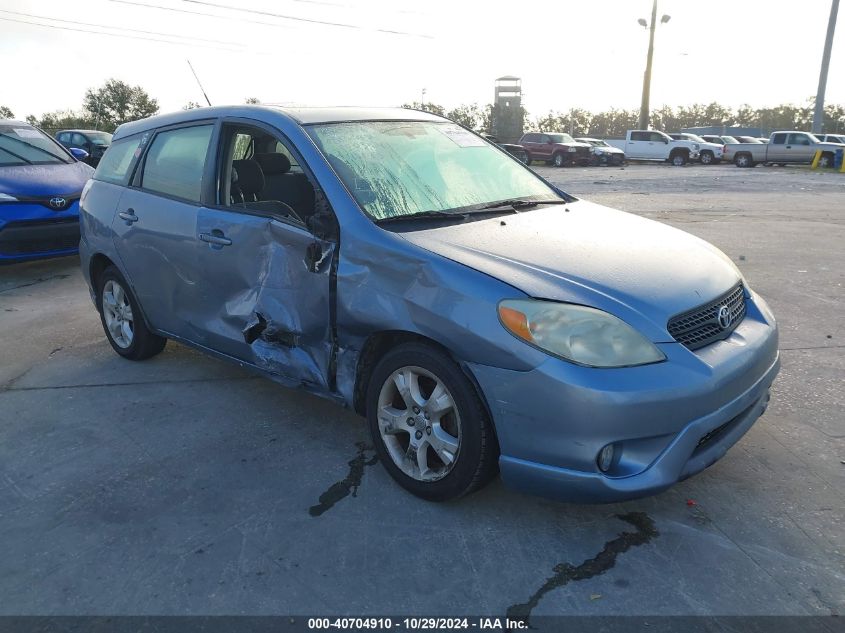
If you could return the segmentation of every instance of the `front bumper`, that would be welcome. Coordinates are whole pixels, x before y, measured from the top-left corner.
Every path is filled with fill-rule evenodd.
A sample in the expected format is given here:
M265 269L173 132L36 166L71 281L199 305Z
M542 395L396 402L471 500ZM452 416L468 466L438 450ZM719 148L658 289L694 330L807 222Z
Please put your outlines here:
M0 206L0 262L14 262L58 256L71 255L77 252L80 239L78 201L74 201L68 208L60 212L55 212L38 203L8 203Z
M487 398L501 448L500 467L505 484L525 491L566 501L589 502L613 502L657 493L713 464L744 435L766 408L770 387L779 369L777 325L758 308L759 297L752 296L745 319L728 338L692 352L677 343L658 345L667 356L666 362L634 368L600 369L580 367L551 357L532 371L520 372L480 365L468 365ZM615 444L615 458L607 473L600 472L595 457L606 444Z

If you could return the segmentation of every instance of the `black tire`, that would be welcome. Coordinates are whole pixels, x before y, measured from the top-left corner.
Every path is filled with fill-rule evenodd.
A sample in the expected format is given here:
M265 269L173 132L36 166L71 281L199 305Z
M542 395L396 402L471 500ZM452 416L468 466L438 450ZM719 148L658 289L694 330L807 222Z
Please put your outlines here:
M435 347L420 343L404 343L388 352L377 364L371 375L366 396L367 419L376 452L387 471L401 486L413 494L429 501L445 501L455 499L481 488L496 475L498 467L498 445L485 408L472 383L449 356ZM447 475L432 481L422 481L405 474L394 461L380 432L378 409L382 389L396 371L408 367L421 368L434 375L441 381L451 395L460 419L460 441L455 459Z
M529 151L525 151L523 157L522 156L522 161L525 165L530 166L532 161Z
M711 151L707 150L701 152L699 159L702 165L709 165L713 164L715 159L714 155Z
M97 306L105 334L114 351L124 358L137 361L147 359L160 353L165 347L167 339L152 333L147 327L139 304L124 278L116 267L112 265L106 268L99 277L97 281ZM103 304L103 298L104 290L109 282L116 284L122 289L131 308L132 315L131 326L132 334L131 343L127 346L123 346L116 341L108 326Z
M683 151L677 151L671 154L669 159L672 165L680 167L686 165L689 159L688 153Z
M745 153L741 153L736 155L734 159L734 163L736 167L743 168L750 168L754 167L754 162L750 154Z
M553 155L552 164L557 167L560 168L565 166L566 162L565 156L562 152L558 152Z
M821 155L818 167L823 168L830 168L834 166L834 157L830 152L826 152Z

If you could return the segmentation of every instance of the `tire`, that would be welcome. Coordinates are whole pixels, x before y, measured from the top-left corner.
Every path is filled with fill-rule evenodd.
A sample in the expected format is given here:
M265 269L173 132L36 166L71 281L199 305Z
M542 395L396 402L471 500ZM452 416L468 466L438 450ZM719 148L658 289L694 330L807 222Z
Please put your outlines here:
M679 151L670 156L670 161L674 166L678 167L686 165L688 161L688 154L684 152Z
M822 155L818 164L818 167L823 168L829 168L833 167L834 163L834 158L832 154L826 152L822 154Z
M709 151L702 151L699 158L702 165L710 165L714 163L714 154Z
M745 153L741 153L736 155L734 159L734 163L736 167L743 168L749 168L754 167L754 163L751 155Z
M486 411L472 383L449 356L432 346L419 343L405 343L388 352L377 364L370 378L366 398L367 419L376 452L387 471L401 486L413 494L429 501L445 501L458 498L484 486L497 472L498 446ZM432 400L438 400L444 412L437 414ZM411 389L400 389L400 385L409 385ZM432 398L436 388L441 394Z
M116 267L108 266L98 278L97 297L97 306L106 336L113 349L121 356L130 360L144 360L156 355L164 349L167 339L152 333L147 327L142 314L141 308L125 280Z
M525 165L530 166L532 161L529 151L525 151L523 157L522 156L522 161Z
M563 153L558 152L554 154L552 162L554 166L560 168L565 166L566 161Z

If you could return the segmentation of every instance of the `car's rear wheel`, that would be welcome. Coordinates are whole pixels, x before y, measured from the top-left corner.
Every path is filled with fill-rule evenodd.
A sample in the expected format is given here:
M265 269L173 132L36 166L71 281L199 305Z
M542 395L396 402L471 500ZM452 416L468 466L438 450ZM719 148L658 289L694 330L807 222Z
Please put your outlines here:
M823 153L821 157L818 165L822 168L828 168L833 167L834 163L834 158L832 154L828 153Z
M472 384L451 358L434 347L418 343L408 343L399 346L386 354L374 368L367 391L367 416L371 434L380 459L391 476L408 491L427 500L443 501L457 498L485 485L496 472L498 448L486 411Z
M671 163L675 166L684 166L688 161L688 154L684 152L678 151L673 154L670 158Z
M553 163L555 167L563 167L565 164L565 159L564 154L559 152L559 153L554 154L553 159Z
M737 167L744 168L754 167L753 161L750 155L744 153L740 153L735 157L734 162Z
M108 266L99 277L97 300L97 305L105 333L113 349L122 357L132 360L141 360L149 358L161 352L165 346L167 339L152 333L146 326L138 303L121 274L115 266Z

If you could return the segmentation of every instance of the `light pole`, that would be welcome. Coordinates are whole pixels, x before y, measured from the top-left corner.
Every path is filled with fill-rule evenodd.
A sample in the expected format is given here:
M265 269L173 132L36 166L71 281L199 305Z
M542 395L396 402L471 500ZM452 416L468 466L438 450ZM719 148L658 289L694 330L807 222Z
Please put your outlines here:
M648 28L650 32L646 67L644 75L642 97L639 121L639 129L648 129L649 113L650 87L651 79L655 32L657 20L657 0L653 0L653 5L650 23L643 19L639 19L638 23L645 28ZM665 24L672 18L665 13L661 18L660 23Z
M426 92L426 88L422 88L421 93L421 109L424 110Z
M824 49L815 104L814 114L812 128L812 132L817 134L822 132L824 117L824 103L828 71L834 34L838 11L839 0L832 0L831 8Z

